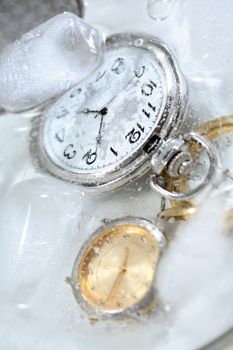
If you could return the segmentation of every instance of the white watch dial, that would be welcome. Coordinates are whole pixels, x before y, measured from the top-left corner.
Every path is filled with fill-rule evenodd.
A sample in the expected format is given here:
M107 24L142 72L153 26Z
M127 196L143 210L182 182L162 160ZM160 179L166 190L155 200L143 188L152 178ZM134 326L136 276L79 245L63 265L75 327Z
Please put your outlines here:
M140 149L152 134L165 107L167 96L166 82L163 70L149 51L142 48L128 47L111 48L106 52L104 60L100 68L87 79L72 89L56 102L46 113L42 131L41 140L45 153L54 164L66 171L77 173L94 173L110 167L118 167Z

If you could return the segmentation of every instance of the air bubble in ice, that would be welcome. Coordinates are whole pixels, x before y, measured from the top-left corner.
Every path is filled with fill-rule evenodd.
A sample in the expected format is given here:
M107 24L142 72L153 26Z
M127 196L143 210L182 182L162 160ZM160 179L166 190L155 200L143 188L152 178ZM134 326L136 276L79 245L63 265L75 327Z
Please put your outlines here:
M56 16L34 29L12 44L7 46L0 57L0 105L7 110L15 112L28 109L40 104L60 94L74 85L91 73L100 64L100 52L101 40L97 31L83 21L77 16L67 12Z
M171 13L175 3L178 1L176 0L148 0L147 6L147 10L150 17L156 20L163 20L167 18Z

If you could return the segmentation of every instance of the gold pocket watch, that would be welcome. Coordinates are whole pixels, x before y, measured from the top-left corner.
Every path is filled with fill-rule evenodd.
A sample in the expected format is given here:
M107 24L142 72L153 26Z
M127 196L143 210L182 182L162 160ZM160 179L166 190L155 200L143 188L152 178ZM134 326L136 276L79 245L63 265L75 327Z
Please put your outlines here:
M95 232L82 247L75 261L72 274L71 283L74 295L79 304L94 318L98 319L103 318L112 318L119 319L134 318L151 308L155 302L154 293L155 293L154 286L155 273L159 257L165 246L166 240L162 232L148 220L131 217L127 217L122 219L117 219L106 223Z

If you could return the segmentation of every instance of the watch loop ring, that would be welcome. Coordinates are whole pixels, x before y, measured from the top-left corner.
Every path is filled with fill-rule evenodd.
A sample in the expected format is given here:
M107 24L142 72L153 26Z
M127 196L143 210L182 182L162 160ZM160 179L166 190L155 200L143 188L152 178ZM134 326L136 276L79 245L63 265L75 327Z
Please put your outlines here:
M191 133L186 134L183 139L186 144L190 145L195 144L205 150L208 156L209 160L209 166L208 171L204 179L199 185L192 189L182 192L171 191L166 189L160 185L159 180L162 176L159 174L155 174L151 175L150 180L150 184L151 188L157 192L163 197L172 200L184 200L189 199L193 197L202 191L210 182L213 177L214 177L217 166L217 159L213 147L204 137L199 134L194 132L189 132Z

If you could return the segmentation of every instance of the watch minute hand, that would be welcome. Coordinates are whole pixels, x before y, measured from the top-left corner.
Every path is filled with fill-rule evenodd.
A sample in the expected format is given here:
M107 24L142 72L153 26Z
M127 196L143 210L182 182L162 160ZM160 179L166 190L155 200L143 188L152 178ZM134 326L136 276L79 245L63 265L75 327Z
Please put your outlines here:
M108 100L107 106L109 106L118 96L118 92L117 94L113 96L110 100L109 102ZM126 90L130 84L131 84L134 79L134 77L133 77L126 86L123 87L123 90Z
M101 143L102 134L103 122L103 115L101 115L100 125L99 127L98 136L96 138L96 144L97 142L96 148L96 150Z
M109 294L106 300L106 302L110 301L111 299L115 297L116 293L118 290L122 280L123 279L125 274L127 270L128 257L129 253L129 249L130 248L126 247L125 252L125 256L120 269L121 269L119 273L118 273L116 278L111 289Z

